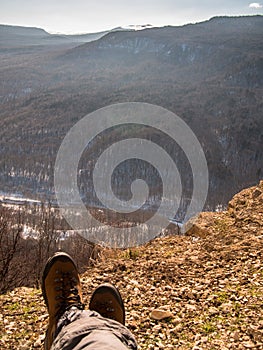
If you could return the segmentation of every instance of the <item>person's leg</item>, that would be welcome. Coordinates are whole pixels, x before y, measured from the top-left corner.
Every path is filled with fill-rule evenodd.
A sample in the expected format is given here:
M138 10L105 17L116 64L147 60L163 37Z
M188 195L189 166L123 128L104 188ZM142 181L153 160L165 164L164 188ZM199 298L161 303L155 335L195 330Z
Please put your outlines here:
M134 338L127 328L118 322L101 316L96 311L84 310L69 310L64 315L58 325L58 333L52 345L51 350L72 350L70 349L79 350L87 349L102 350L128 350L126 349L136 350L137 346Z
M136 341L133 336L124 325L125 319L125 315L123 303L120 295L117 289L113 286L109 284L105 284L97 288L93 294L89 306L93 311L85 311L81 293L81 288L79 276L75 263L70 256L64 253L56 253L53 257L49 259L44 270L42 281L42 291L49 313L49 324L45 341L45 350L80 349L116 350L137 349Z

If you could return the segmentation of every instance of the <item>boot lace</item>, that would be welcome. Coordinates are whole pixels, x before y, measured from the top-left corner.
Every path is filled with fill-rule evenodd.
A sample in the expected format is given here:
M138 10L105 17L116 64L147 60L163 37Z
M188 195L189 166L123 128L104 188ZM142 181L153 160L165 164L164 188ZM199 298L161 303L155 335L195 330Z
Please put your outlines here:
M72 272L66 272L56 271L57 276L55 279L55 290L57 294L55 298L57 302L56 307L58 310L55 317L59 318L63 313L69 309L74 306L80 309L84 310L84 305L81 301L81 299L77 285L78 281L72 274Z
M94 304L94 308L101 316L115 320L116 319L115 314L115 310L113 306L113 302L110 300L106 301L96 301Z

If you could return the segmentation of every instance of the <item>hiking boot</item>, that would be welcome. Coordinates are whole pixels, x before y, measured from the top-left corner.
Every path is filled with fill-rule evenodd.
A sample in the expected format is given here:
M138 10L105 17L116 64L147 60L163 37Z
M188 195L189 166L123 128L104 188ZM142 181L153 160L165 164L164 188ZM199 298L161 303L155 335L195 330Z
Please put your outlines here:
M49 317L49 323L44 344L45 350L49 350L53 342L59 318L69 309L74 306L79 309L84 309L84 305L82 299L80 280L76 265L72 258L67 253L57 252L53 257L49 258L45 266L42 278L42 293L48 309Z
M89 306L89 309L98 312L101 316L115 320L124 325L125 323L125 313L123 301L119 292L117 288L109 283L105 283L96 288L92 295Z

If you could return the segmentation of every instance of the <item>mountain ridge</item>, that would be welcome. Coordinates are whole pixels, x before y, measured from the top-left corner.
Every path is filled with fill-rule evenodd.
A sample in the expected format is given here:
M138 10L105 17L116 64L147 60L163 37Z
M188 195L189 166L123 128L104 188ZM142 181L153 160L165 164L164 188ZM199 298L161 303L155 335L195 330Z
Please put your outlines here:
M220 39L221 33L227 33L231 35L235 34L238 28L238 35L246 34L255 34L260 35L261 31L258 32L259 27L261 30L263 23L263 16L245 16L243 17L215 17L210 19L210 20L194 24L187 24L183 26L166 26L159 28L151 28L140 31L125 31L117 33L109 33L94 43L88 43L78 46L76 50L84 49L90 47L99 46L101 42L109 41L113 42L116 40L117 42L127 38L148 37L149 39L153 38L157 41L167 41L171 44L185 40L185 36L192 41L198 39L199 43L203 41L201 35L205 34L204 41L210 40L209 36L213 37L216 34L212 31L217 29L216 35L217 40ZM222 38L223 42L225 42L226 38ZM215 41L214 45L219 45ZM249 28L249 33L247 31Z
M92 33L70 34L65 34L61 33L57 34L53 34L39 27L25 26L4 24L0 24L0 45L3 45L3 36L6 35L10 36L8 40L14 41L11 43L4 42L7 46L28 45L38 45L35 41L29 40L29 37L36 37L44 39L52 39L58 44L62 44L66 42L83 43L97 40L106 35L112 32L120 31L129 32L135 32L164 29L174 28L181 29L181 31L192 29L193 25L195 28L199 27L201 28L206 25L212 23L216 27L226 24L228 25L231 20L233 23L233 28L244 29L244 24L246 29L247 30L251 30L250 20L252 17L254 21L262 19L263 15L256 15L252 16L219 16L213 17L205 21L194 23L190 23L180 26L174 26L170 25L159 27L155 27L148 25L142 25L140 30L135 30L136 26L120 27ZM44 45L50 45L54 42L46 40L41 43ZM20 39L28 37L28 41L20 42L18 40L20 36ZM241 19L243 20L242 26L238 26L236 22ZM247 24L243 21L247 21Z
M9 47L14 47L39 46L43 45L45 46L54 45L73 44L77 45L80 43L91 42L89 41L97 40L108 33L112 31L116 31L125 30L119 27L110 30L92 33L74 34L65 34L61 33L57 34L52 34L41 28L35 27L28 27L12 25L6 25L0 24L0 48Z
M30 27L25 26L13 25L4 24L0 24L0 32L5 32L8 34L33 35L52 35L42 28L38 27L34 27L28 26Z

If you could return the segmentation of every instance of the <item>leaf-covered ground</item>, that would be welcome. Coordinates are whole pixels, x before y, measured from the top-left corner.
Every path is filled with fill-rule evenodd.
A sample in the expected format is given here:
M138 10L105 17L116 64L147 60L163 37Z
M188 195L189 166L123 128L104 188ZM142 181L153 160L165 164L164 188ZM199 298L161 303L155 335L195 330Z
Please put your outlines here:
M263 349L263 269L262 265L263 251L263 181L259 186L243 191L234 197L227 212L217 213L202 213L186 236L174 236L159 238L141 247L123 251L105 250L100 261L89 267L82 277L84 298L87 304L94 288L104 281L111 281L117 285L125 301L127 326L136 336L140 349L222 349ZM40 291L35 289L21 288L0 296L0 349L27 349L42 348L44 335L48 317ZM154 320L152 312L160 309L166 317L162 320Z

